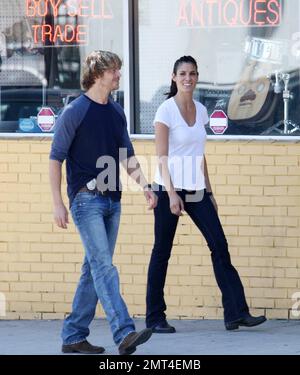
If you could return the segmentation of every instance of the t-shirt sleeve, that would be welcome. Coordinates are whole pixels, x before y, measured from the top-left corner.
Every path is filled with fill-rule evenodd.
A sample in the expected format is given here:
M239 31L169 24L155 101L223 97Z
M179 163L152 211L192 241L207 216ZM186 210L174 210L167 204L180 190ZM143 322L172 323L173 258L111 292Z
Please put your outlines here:
M168 110L168 102L164 102L157 110L154 120L153 124L155 125L157 122L162 123L168 127L172 126L171 125L170 113Z
M134 149L128 133L127 127L127 123L125 122L124 121L121 137L120 144L120 148L124 149L127 153L126 155L122 153L120 153L120 161L122 161L135 155L134 150Z
M85 114L85 109L81 105L73 106L73 103L66 107L62 113L59 117L56 124L54 135L49 158L52 160L56 160L62 163L66 158L70 147L76 134L76 131L80 124Z
M119 148L123 150L119 153L120 158L120 162L135 155L134 149L131 141L129 135L127 128L127 122L125 114L123 108L116 102L115 102L111 99L110 101L114 107L115 109L121 117L122 121L122 126L120 138L119 147Z
M204 125L208 124L209 120L208 112L206 107L201 103L200 102L196 102L197 107L197 111L199 111L203 125Z

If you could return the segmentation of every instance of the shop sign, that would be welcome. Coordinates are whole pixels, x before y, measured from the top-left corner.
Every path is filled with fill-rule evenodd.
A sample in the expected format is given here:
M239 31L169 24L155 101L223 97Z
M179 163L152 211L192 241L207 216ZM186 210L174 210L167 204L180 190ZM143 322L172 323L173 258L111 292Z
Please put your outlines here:
M39 112L37 117L37 121L38 125L43 132L49 132L53 130L55 123L55 115L53 111L50 107L42 107L42 108Z
M31 25L34 42L36 44L45 44L48 46L55 45L88 44L89 24L91 19L95 19L99 21L104 20L112 20L114 17L110 3L110 0L90 0L86 1L80 0L24 0L26 12L26 17L33 20ZM34 22L37 17L43 18L43 22L40 23Z
M222 135L227 130L228 126L228 118L226 114L221 110L215 110L210 117L210 127L214 134L218 135Z
M229 27L254 27L279 26L281 22L282 12L282 4L281 0L196 0L180 0L177 21L177 27L200 28Z

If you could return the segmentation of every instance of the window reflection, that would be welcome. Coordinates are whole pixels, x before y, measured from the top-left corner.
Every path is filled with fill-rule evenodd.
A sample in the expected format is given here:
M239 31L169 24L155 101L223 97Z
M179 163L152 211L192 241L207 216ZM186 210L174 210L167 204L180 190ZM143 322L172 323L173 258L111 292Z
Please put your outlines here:
M139 26L139 99L140 113L137 131L141 133L153 133L152 123L156 109L166 97L162 94L168 90L173 64L178 57L184 55L191 55L197 59L199 68L199 80L195 95L208 109L209 115L220 108L228 115L229 125L224 135L299 135L300 112L299 77L300 57L299 0L233 0L229 2L225 0L217 0L213 2L205 0L141 0L137 2L141 19ZM207 130L208 134L214 134L208 125Z
M101 49L112 50L121 56L123 55L123 2L118 0L94 0L89 2L78 0L61 0L57 1L39 0L1 0L0 5L0 106L1 110L0 127L0 132L22 132L26 131L41 132L36 123L38 111L44 106L50 107L57 118L63 107L81 93L80 85L81 64L87 54L95 49ZM115 93L116 100L123 99L123 94ZM124 90L121 84L120 91Z

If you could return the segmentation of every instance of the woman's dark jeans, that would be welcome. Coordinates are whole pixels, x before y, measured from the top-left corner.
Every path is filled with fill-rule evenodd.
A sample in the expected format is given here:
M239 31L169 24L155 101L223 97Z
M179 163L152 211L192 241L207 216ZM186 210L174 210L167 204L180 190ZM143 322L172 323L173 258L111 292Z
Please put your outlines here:
M222 302L224 310L224 318L225 322L230 322L248 315L249 311L246 301L242 284L238 274L236 270L231 263L230 255L228 251L228 245L217 213L208 194L204 191L203 199L198 201L190 202L187 196L192 197L191 193L183 190L177 192L184 202L185 210L202 233L206 240L211 253L214 272L217 283L222 293ZM158 196L158 206L154 209L155 221L155 240L148 271L147 293L146 302L147 306L146 317L146 323L147 327L152 327L166 319L165 311L166 307L163 290L164 288L169 258L170 258L173 241L179 217L171 213L169 205L169 198L167 193L159 185L159 191L156 192Z

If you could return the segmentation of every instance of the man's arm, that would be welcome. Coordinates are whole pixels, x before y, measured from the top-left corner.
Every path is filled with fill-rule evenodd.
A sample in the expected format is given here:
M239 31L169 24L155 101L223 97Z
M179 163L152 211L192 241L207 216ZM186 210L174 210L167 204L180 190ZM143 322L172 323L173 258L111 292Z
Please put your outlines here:
M156 207L157 203L157 198L156 194L152 191L143 173L140 165L136 157L135 156L131 156L131 157L122 161L122 164L125 169L127 173L135 182L141 186L144 192L144 195L147 201L150 210Z
M64 204L61 193L62 166L62 163L56 160L51 160L50 158L49 169L50 183L53 201L54 213L54 219L59 228L67 229L67 224L69 223L68 218L68 212Z

